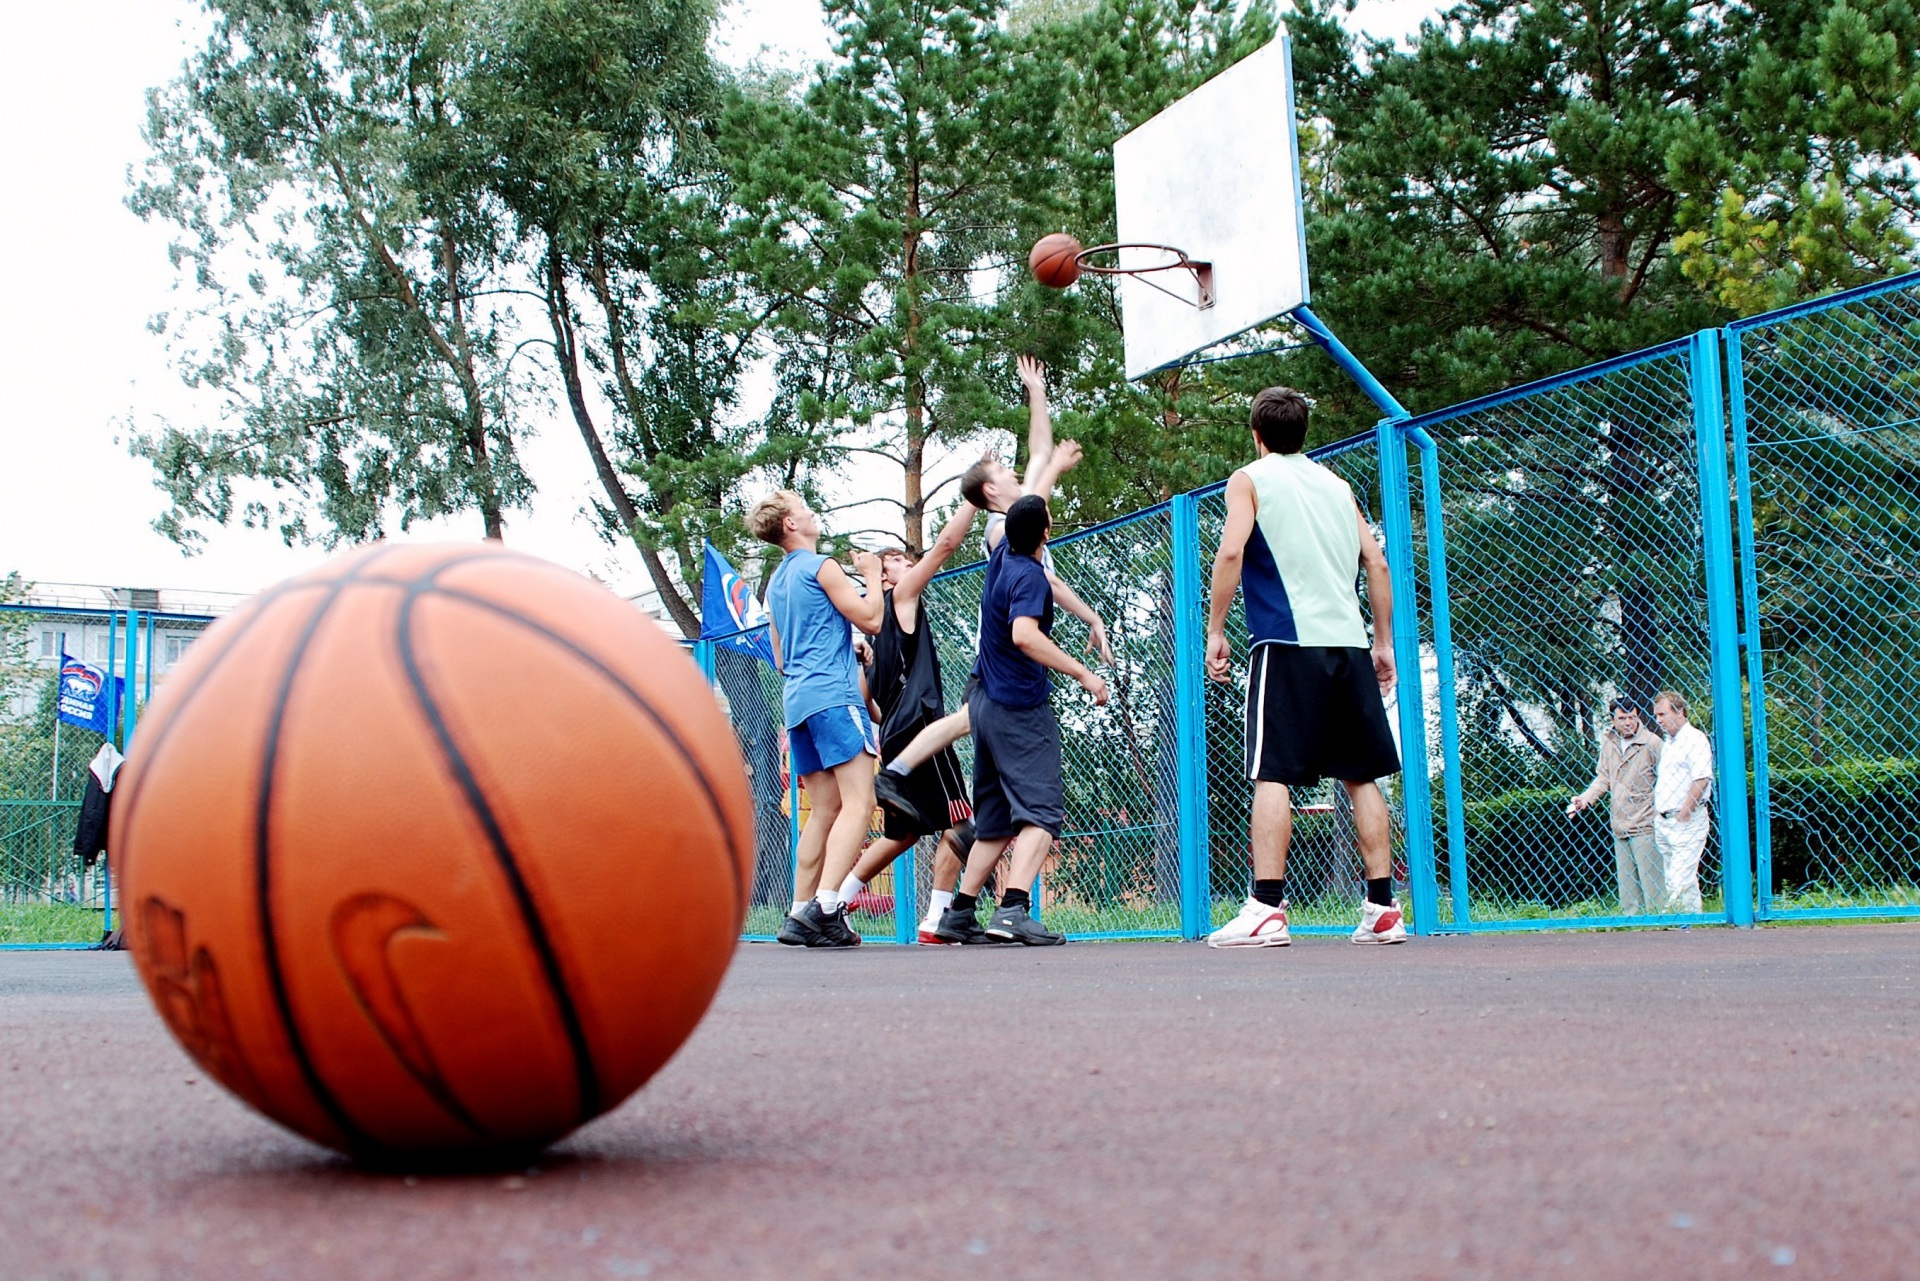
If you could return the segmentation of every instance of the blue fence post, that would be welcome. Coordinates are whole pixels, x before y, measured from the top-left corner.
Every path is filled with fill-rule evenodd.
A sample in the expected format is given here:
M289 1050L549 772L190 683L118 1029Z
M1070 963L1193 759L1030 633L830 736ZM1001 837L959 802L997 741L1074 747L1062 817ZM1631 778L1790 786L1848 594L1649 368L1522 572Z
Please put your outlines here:
M1437 445L1428 433L1415 429L1422 452L1423 513L1427 538L1428 576L1436 666L1442 753L1442 775L1452 926L1463 929L1471 924L1471 890L1466 851L1455 662L1451 631L1450 595L1443 499L1440 479L1441 459Z
M1721 330L1702 330L1692 336L1690 369L1702 516L1713 699L1714 746L1721 831L1722 881L1728 924L1751 927L1755 918L1747 803L1746 764L1738 642L1739 635L1728 482L1727 427L1721 383Z
M1211 927L1210 857L1204 661L1205 626L1199 540L1198 501L1192 493L1176 495L1170 504L1174 611L1176 738L1179 748L1176 776L1182 936L1191 940L1202 937Z
M908 847L893 863L894 893L895 941L903 945L916 944L919 913L917 902L917 853L919 847L917 843Z
M1381 499L1381 515L1394 590L1391 629L1397 679L1397 702L1402 762L1401 795L1406 835L1412 930L1418 934L1432 934L1437 920L1437 880L1435 874L1431 795L1428 769L1416 595L1412 589L1414 581L1410 494L1406 465L1406 442L1400 431L1401 419L1383 419L1375 429Z
M122 703L121 686L116 684L115 678L120 674L120 641L119 632L120 616L116 611L107 614L108 636L106 666L106 687L110 705L108 730L106 736L111 741L115 741L124 752L125 738L122 728Z
M1740 330L1731 328L1725 335L1730 424L1732 440L1744 638L1751 734L1754 889L1757 920L1767 920L1771 910L1771 833L1769 756L1754 526L1753 522L1748 427Z
M130 746L135 732L138 708L138 652L140 629L140 612L130 608L126 613L124 668L125 672L124 691L125 712L121 722L121 749L124 753Z
M694 640L692 648L694 660L710 687L717 681L714 640L706 639Z

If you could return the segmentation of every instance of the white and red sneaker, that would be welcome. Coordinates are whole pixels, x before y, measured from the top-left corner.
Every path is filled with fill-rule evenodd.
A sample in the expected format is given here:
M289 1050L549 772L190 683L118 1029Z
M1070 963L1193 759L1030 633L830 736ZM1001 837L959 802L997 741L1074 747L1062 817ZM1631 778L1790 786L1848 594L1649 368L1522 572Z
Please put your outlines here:
M925 946L949 946L953 945L951 940L939 937L935 931L935 924L923 920L917 927L917 944Z
M1236 916L1207 937L1208 946L1215 948L1288 946L1290 942L1286 903L1274 908L1249 896Z
M1397 902L1386 906L1363 901L1361 921L1350 938L1353 944L1392 944L1404 942L1407 938L1403 913Z

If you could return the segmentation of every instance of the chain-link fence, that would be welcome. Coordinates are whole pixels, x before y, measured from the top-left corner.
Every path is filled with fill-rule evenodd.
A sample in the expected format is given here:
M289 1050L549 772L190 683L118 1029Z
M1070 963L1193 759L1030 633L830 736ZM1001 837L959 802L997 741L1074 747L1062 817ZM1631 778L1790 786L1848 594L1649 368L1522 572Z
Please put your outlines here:
M90 766L105 743L123 744L143 705L210 621L206 618L152 612L0 605L0 947L92 945L112 923L112 890L105 860L79 858L74 847ZM95 673L105 678L100 693L107 732L69 722L60 716L62 678L90 683Z
M1731 418L1739 486L1751 493L1750 521L1742 530L1749 682L1754 692L1756 889L1762 917L1873 915L1920 909L1920 284L1909 278L1733 325L1729 335Z
M1680 343L1415 420L1438 446L1418 460L1423 491L1438 494L1444 541L1456 752L1435 795L1434 830L1451 836L1442 921L1456 927L1475 922L1720 913L1717 838L1711 827L1698 869L1699 906L1685 899L1684 877L1643 885L1629 846L1619 858L1608 797L1578 815L1567 813L1570 800L1594 781L1611 699L1631 699L1649 741L1659 736L1651 715L1656 695L1670 689L1686 700L1696 723L1709 724L1711 690L1701 507L1688 344ZM1423 648L1433 662L1435 609L1424 497L1413 512ZM1651 799L1621 815L1628 834L1654 835Z

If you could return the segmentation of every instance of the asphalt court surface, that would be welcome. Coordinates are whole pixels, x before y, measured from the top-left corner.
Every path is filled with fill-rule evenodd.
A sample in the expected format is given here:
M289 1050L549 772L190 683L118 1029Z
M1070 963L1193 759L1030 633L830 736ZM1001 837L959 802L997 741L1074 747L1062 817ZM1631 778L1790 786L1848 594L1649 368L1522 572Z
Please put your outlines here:
M899 1277L1415 1277L1914 1276L1920 1262L1920 925L1477 937L1368 949L1312 938L1285 949L1221 954L1190 943L1106 943L1037 950L868 948L832 954L745 944L712 1012L679 1056L638 1096L523 1169L446 1177L366 1172L262 1121L199 1074L153 1015L123 954L0 953L0 1278Z

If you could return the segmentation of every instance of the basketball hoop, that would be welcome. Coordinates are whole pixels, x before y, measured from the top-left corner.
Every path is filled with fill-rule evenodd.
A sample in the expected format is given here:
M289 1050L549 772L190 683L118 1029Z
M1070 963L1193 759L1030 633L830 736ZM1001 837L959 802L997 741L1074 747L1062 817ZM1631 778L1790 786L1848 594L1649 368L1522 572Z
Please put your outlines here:
M1200 310L1211 308L1215 303L1212 263L1191 260L1184 250L1169 245L1141 242L1124 242L1097 246L1080 251L1075 260L1082 271L1106 275L1129 275L1137 277L1142 283ZM1145 266L1098 265L1088 260L1094 255L1117 254L1126 250L1150 251L1164 256L1165 260L1151 263ZM1197 300L1188 298L1150 279L1152 274L1172 270L1186 270L1194 278Z

